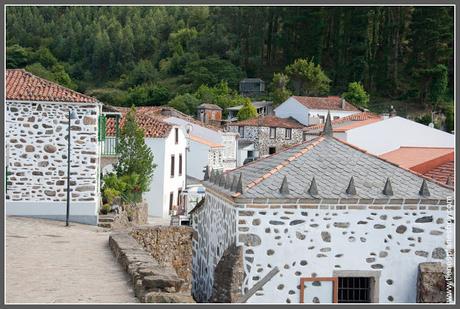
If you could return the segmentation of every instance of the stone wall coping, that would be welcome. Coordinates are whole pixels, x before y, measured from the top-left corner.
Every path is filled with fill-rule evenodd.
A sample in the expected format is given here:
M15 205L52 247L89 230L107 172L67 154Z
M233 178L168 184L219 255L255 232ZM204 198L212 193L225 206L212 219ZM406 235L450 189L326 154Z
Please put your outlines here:
M112 232L109 237L109 245L116 259L129 275L133 283L135 296L142 302L157 302L180 303L193 303L195 302L191 296L184 293L178 293L184 281L184 280L178 277L174 268L166 266L162 266L129 234L132 229L122 231Z

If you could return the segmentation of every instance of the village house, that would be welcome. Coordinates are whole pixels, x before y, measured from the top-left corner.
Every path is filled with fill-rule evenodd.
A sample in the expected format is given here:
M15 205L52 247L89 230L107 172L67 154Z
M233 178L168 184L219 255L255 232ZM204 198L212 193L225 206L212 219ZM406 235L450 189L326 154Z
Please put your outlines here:
M365 150L374 155L380 155L397 149L401 147L431 147L454 148L454 135L398 116L389 117L375 114L368 112L364 112L337 119L332 121L333 133L335 137ZM324 123L307 127L304 130L305 139L309 139L322 133Z
M100 183L99 178L100 166L99 127L102 105L98 100L36 76L22 69L8 69L6 73L5 128L7 180L6 197L6 215L26 216L62 220L66 220L67 192L67 185L70 185L70 221L96 225L98 220ZM67 137L70 126L70 146ZM70 171L70 184L68 180L68 167ZM67 156L70 149L70 158ZM70 166L66 163L70 160Z
M222 108L215 104L203 103L197 107L197 117L201 122L219 125L222 119Z
M200 301L267 303L329 303L334 302L415 303L419 295L417 284L424 278L417 275L419 269L424 269L429 265L444 265L450 253L446 242L453 232L447 226L454 193L452 189L412 171L396 166L333 137L329 116L322 135L276 154L222 174L210 174L209 180L204 183L206 190L205 200L193 210L192 225L194 230L193 247L193 296ZM444 277L438 273L442 285Z
M263 116L272 115L273 113L273 102L269 101L253 101L252 104L256 109L258 116ZM232 121L236 121L237 119L237 115L239 111L243 106L244 105L238 105L240 106L236 106L227 108L228 113L227 120Z
M173 125L145 112L142 107L136 110L136 121L140 128L144 130L145 143L152 151L156 165L150 186L150 190L144 193L144 199L148 205L148 212L149 216L167 219L177 210L180 194L185 188L186 167L185 163L186 157L186 138L183 129L178 125ZM111 138L117 136L118 127L116 121L112 118L108 118L106 126L106 135L110 138L106 139L104 148L108 149L115 145ZM122 114L119 124L120 128L123 127L129 109L125 108L116 108ZM107 168L106 172L112 170ZM107 151L109 154L113 151Z
M246 158L256 158L273 154L278 151L291 145L297 144L302 141L303 136L302 130L304 126L292 118L281 118L274 116L264 116L228 124L228 130L231 132L239 133L238 150L239 150L238 159L238 166L242 165Z
M295 96L291 96L291 97L274 109L275 116L283 118L292 117L302 124L306 126L323 123L329 111L333 120L360 112L360 110L348 102L344 99L337 96L319 97Z

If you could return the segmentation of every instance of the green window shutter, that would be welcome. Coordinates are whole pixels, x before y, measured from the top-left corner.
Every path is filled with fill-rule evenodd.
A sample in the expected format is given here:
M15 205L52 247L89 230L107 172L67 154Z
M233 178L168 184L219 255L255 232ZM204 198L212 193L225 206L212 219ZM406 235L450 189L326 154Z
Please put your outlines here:
M106 118L104 115L100 115L98 121L98 141L104 141L106 137Z

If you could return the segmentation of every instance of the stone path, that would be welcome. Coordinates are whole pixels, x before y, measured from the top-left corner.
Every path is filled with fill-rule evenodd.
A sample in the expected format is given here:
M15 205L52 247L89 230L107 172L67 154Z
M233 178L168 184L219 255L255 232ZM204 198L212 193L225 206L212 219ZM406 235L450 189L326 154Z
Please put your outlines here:
M6 303L129 303L138 302L134 295L127 275L113 257L108 244L108 233L102 229L97 227L71 223L71 227L66 227L64 222L37 219L13 217L6 217Z

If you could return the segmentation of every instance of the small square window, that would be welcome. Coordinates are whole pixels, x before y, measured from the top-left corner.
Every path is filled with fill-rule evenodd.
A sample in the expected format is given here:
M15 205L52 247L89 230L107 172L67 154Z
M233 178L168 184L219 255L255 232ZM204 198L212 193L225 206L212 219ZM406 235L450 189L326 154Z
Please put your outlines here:
M371 303L371 278L367 277L338 277L338 303Z

